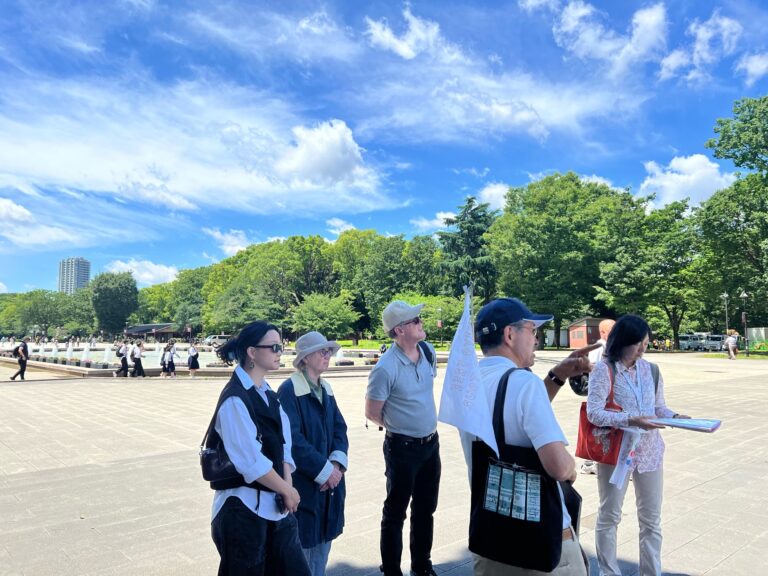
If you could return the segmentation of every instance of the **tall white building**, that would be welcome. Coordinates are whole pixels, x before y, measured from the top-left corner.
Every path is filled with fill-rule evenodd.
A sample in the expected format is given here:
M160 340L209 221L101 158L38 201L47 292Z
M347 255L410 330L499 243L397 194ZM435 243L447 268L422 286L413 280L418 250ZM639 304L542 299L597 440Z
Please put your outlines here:
M90 262L82 257L72 257L60 261L59 268L58 291L70 294L74 293L78 289L83 288L87 285L90 279Z

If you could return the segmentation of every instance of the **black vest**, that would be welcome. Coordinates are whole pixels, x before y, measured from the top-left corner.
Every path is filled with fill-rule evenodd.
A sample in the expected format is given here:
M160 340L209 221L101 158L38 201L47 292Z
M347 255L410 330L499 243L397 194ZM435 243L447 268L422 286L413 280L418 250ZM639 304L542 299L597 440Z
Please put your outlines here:
M255 385L246 391L237 375L234 374L221 393L216 410L216 414L224 401L233 396L239 397L246 407L258 432L257 440L262 444L261 451L272 462L274 471L283 478L284 440L279 401L275 392L267 389L266 394L269 401L268 407L257 391ZM241 475L231 480L210 483L211 488L215 490L222 490L244 486L265 491L272 492L274 491L257 482L248 483ZM211 448L218 446L220 450L224 450L223 442L215 429L215 416L208 434L206 447Z

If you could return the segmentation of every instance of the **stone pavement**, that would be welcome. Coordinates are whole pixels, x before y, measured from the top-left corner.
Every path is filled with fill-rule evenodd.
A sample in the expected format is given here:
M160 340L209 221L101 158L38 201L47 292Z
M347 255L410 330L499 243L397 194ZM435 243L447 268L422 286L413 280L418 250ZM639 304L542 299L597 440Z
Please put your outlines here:
M196 452L224 379L160 379L32 380L10 383L2 370L0 386L0 575L190 575L208 575L216 572L217 555L209 535L211 492L200 476ZM669 407L695 416L722 418L724 427L713 435L673 430L663 431L667 444L663 517L665 574L738 576L767 573L763 550L768 549L768 523L765 519L768 458L763 442L768 435L768 382L765 376L767 362L705 359L693 354L656 354L651 358L661 364ZM351 466L349 472L346 532L333 544L328 571L330 576L378 574L378 531L384 489L382 435L374 426L366 430L363 413L366 374L333 375L332 382L349 427ZM466 545L469 495L466 470L456 431L440 424L443 473L433 555L437 573L457 576L472 574ZM625 575L635 574L637 563L637 524L630 487L619 537ZM587 552L594 557L593 530L597 506L596 477L581 475L575 485L584 497L581 538ZM556 413L571 443L575 443L579 399L566 388L555 401ZM542 375L552 365L546 361L561 354L542 352L534 371ZM407 550L402 565L408 568Z

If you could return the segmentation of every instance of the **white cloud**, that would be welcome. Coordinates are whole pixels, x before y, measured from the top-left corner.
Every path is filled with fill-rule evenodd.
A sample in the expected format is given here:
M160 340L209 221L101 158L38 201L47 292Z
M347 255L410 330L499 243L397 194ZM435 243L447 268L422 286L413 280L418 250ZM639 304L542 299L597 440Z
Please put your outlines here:
M355 135L363 140L374 139L385 142L418 142L423 141L458 142L479 141L485 143L494 138L503 138L511 134L526 134L539 141L545 140L553 130L582 133L586 124L598 118L614 119L619 115L626 116L635 112L649 95L620 83L605 83L586 76L578 80L548 80L542 70L533 74L522 71L520 66L501 71L485 57L476 56L447 41L436 24L415 15L409 9L405 18L411 28L418 20L420 29L433 30L434 37L415 58L405 61L382 60L375 68L374 81L361 83L360 88L352 94L348 109L361 118L355 125ZM378 32L385 28L398 38L386 23L379 22ZM637 40L638 51L645 50L645 44Z
M473 168L457 169L452 169L453 173L458 175L463 174L467 174L473 176L477 178L484 178L489 173L490 169L486 167L479 169L472 167Z
M147 260L137 260L132 258L127 262L119 260L110 262L105 268L110 272L118 273L123 272L131 272L137 283L143 286L174 281L178 274L178 269L174 266L168 266L154 263Z
M424 217L420 217L410 220L410 222L418 232L424 233L446 228L445 218L455 218L455 213L451 212L437 212L434 218L428 219Z
M736 70L745 74L746 78L745 82L747 86L751 86L765 75L768 75L768 53L760 53L756 54L744 55L737 64Z
M14 175L15 183L29 190L52 188L93 192L109 198L156 205L169 211L221 207L223 198L237 198L237 210L258 214L289 213L298 203L306 210L363 213L389 203L382 192L382 176L364 160L364 150L357 145L350 129L339 119L307 127L294 115L289 102L276 100L263 93L219 80L200 79L164 87L143 77L108 80L9 79L0 75L0 101L5 102L0 114L0 174ZM331 206L326 202L329 192L339 201Z
M284 236L271 236L267 238L266 242L276 242L274 241L282 242L288 239Z
M670 162L668 166L664 167L653 161L646 162L644 166L648 174L640 187L640 193L646 195L651 193L656 194L656 204L665 205L674 201L690 198L692 205L696 205L707 199L716 191L730 186L736 179L735 173L720 172L720 166L700 153L689 156L675 157Z
M0 198L0 221L5 223L9 222L30 222L34 220L31 212L24 207L16 203L9 199L4 198Z
M215 11L199 11L183 16L192 30L227 47L256 62L277 58L286 58L301 63L309 63L333 60L346 62L355 60L361 55L362 49L346 28L335 23L326 11L320 10L310 14L294 16L228 3L217 3Z
M600 14L595 7L581 0L573 0L567 4L553 29L556 42L562 47L582 59L592 59L607 62L613 74L621 75L628 71L631 65L638 62L657 60L665 48L667 26L665 6L661 3L638 10L633 14L631 32L626 37L608 29L600 22Z
M690 46L676 49L662 61L659 76L662 80L668 79L684 73L685 80L692 84L700 84L707 81L710 77L710 68L719 62L723 57L733 54L743 33L743 27L738 21L721 15L719 10L715 10L707 21L702 22L697 19L690 24L687 30L687 35L692 36L693 40Z
M4 283L0 282L0 293L6 293L8 292L8 288L7 287Z
M287 149L274 165L278 173L289 178L299 186L312 187L322 187L328 185L347 184L355 188L375 192L378 185L378 176L364 165L361 148L355 141L351 131L342 120L332 120L310 128L300 126L293 129L296 144Z
M491 209L496 210L502 210L506 204L506 195L509 189L509 185L504 183L489 183L480 191L478 196L480 201L489 204Z
M326 225L329 226L328 231L337 236L338 236L345 231L352 230L356 228L354 225L339 218L332 218L326 221Z
M560 6L560 0L518 0L518 6L524 11L529 13L540 9L545 9L553 11L557 10Z
M608 179L595 174L590 175L584 175L580 176L580 179L585 182L601 184L605 185L612 188L614 187L613 183Z
M688 66L691 61L690 55L684 50L680 49L676 49L661 60L661 68L659 74L660 80L665 80L673 77L677 75L678 71Z
M432 50L442 44L439 24L414 16L407 4L402 14L408 25L406 32L399 37L395 33L389 26L385 20L375 21L366 16L366 22L368 27L367 34L373 46L391 51L407 60L411 60L421 53Z
M219 229L203 228L202 231L214 239L219 247L225 255L232 256L255 242L248 239L246 233L241 230L230 230L227 232L221 232Z

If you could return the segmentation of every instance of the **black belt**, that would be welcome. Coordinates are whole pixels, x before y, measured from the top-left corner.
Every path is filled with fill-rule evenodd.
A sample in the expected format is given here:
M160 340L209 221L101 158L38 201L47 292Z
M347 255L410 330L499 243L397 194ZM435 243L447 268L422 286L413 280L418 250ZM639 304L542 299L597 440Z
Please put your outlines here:
M410 442L418 444L425 444L431 441L437 437L437 431L434 432L424 437L419 438L417 437L413 437L388 431L387 430L386 435L388 438L405 442Z

